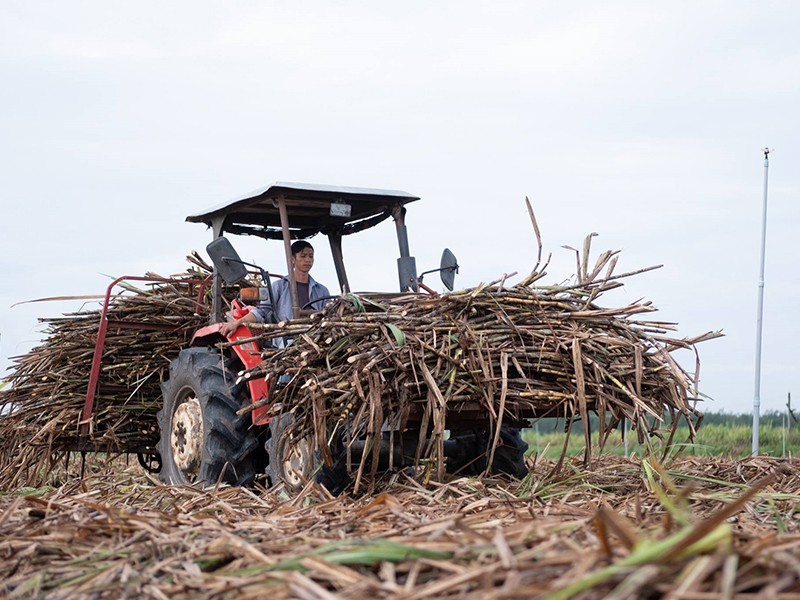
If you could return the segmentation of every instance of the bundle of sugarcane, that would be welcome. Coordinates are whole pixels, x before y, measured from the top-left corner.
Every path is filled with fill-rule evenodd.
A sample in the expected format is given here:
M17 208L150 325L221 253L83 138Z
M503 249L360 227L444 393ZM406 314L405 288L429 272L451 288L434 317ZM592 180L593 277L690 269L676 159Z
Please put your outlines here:
M82 430L81 424L101 317L101 310L88 310L40 320L46 324L43 342L27 354L16 358L9 380L13 386L0 394L0 472L34 471L66 450L151 453L158 438L156 414L160 407L160 386L169 363L187 343L195 329L207 320L208 309L205 297L198 299L210 269L195 253L189 259L194 264L186 272L166 278L151 274L145 276L163 281L139 283L121 282L110 299L107 315L108 325L91 418Z
M632 424L642 442L675 430L681 420L687 421L691 435L700 416L694 405L697 398L696 381L669 353L721 335L714 331L689 339L668 337L675 324L644 320L638 316L656 310L650 303L641 301L619 308L603 308L597 303L604 292L622 285L619 279L648 269L612 277L617 252L605 252L590 273L585 258L579 264L577 280L573 285L537 286L545 270L536 270L521 282L507 288L505 279L471 289L438 296L403 295L375 297L350 295L306 319L264 327L263 338L291 335L294 342L283 351L266 355L263 363L243 377L269 376L274 382L283 374L292 376L289 385L275 389L271 399L273 413L291 411L294 415L294 439L313 438L317 449L328 459L327 443L344 429L347 439L366 439L366 448L375 447L387 421L395 429L420 429L417 459L433 459L441 476L444 463L442 449L446 429L482 426L493 432L496 445L502 424L517 426L532 418L561 417L569 424L578 418L584 422L587 462L592 452L588 413L599 415L599 445L624 418ZM368 454L364 452L358 472L360 477Z

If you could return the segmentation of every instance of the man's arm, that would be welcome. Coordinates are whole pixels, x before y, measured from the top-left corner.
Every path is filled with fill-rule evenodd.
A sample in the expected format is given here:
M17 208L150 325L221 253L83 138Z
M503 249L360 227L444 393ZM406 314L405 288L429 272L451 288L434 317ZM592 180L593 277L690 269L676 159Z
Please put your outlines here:
M272 305L267 299L242 317L226 323L220 328L220 332L225 336L229 336L241 325L248 323L272 323L276 322L275 313ZM279 304L279 299L283 291L283 286L279 285L282 280L274 283L272 287L273 297L276 303Z
M250 311L242 317L222 324L220 328L220 333L225 336L228 337L233 334L240 325L250 322L257 322L257 318L254 311Z

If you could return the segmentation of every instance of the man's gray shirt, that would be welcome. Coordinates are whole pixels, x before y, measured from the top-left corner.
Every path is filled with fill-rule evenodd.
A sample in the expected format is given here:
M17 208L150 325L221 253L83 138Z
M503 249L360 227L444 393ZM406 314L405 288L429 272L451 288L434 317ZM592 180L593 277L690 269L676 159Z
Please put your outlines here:
M274 310L269 301L262 302L252 311L258 323L279 322L292 319L293 315L292 299L289 287L290 283L288 277L284 277L272 283L272 293L275 304ZM324 304L323 299L331 294L323 284L317 282L309 275L309 295L310 307L305 307L317 310L322 309Z

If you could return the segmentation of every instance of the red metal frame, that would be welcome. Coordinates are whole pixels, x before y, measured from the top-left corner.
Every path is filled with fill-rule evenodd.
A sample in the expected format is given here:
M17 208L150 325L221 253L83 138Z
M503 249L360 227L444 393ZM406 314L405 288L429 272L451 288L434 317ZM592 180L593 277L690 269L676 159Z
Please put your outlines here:
M202 298L205 293L210 276L200 280L177 280L173 278L169 278L138 276L123 276L114 280L107 288L101 313L97 339L95 345L88 385L80 426L81 435L88 434L99 378L99 374L106 337L109 326L120 329L162 330L167 331L176 327L167 325L159 325L136 322L126 322L115 320L109 320L107 316L113 288L123 281L141 281L167 283L190 283L197 282L200 286L197 300L198 312L202 305Z
M261 363L261 352L256 342L251 340L233 345L231 348L236 354L246 369L251 369ZM269 396L269 384L266 378L252 378L247 381L252 403L255 404ZM222 323L217 323L200 328L195 334L192 340L191 346L205 345L206 338L213 337L225 339L219 332ZM270 420L267 416L269 406L260 406L252 410L253 425L266 425ZM244 325L240 325L232 335L226 339L232 342L254 337L254 333ZM239 305L234 299L234 306Z
M261 353L257 342L252 340L231 346L246 368L251 369L261 363ZM269 397L269 383L266 378L251 378L248 382L252 404L255 404ZM253 425L266 425L270 420L267 416L269 405L253 408L252 417ZM253 307L242 304L239 300L235 299L232 302L232 316L236 319L240 319L253 310ZM247 326L240 325L229 339L235 341L245 338L251 338L255 336Z

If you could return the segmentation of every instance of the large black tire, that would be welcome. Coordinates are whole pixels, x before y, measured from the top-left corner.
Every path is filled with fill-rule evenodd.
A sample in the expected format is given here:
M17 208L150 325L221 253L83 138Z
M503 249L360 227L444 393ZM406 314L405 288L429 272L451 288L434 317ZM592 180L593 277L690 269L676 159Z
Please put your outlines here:
M162 384L163 408L158 414L160 440L157 446L162 464L160 479L169 485L192 484L208 486L222 482L234 485L246 485L253 481L263 461L261 446L252 425L252 419L249 413L238 417L236 413L248 400L246 386L234 383L240 367L236 359L224 359L219 351L209 348L191 348L183 350L170 366L169 379Z
M500 432L500 443L496 448L490 471L495 474L500 473L506 474L518 479L524 478L529 472L524 460L525 454L529 447L528 443L524 441L521 435L521 430L517 428L502 426Z
M487 450L493 439L493 432L486 429L452 432L450 438L458 443L459 451L457 456L447 457L447 472L462 475L479 475L487 471ZM518 479L525 477L529 472L524 460L528 445L522 438L520 429L505 425L501 426L499 442L495 450L491 467L488 471L493 474L505 474Z

